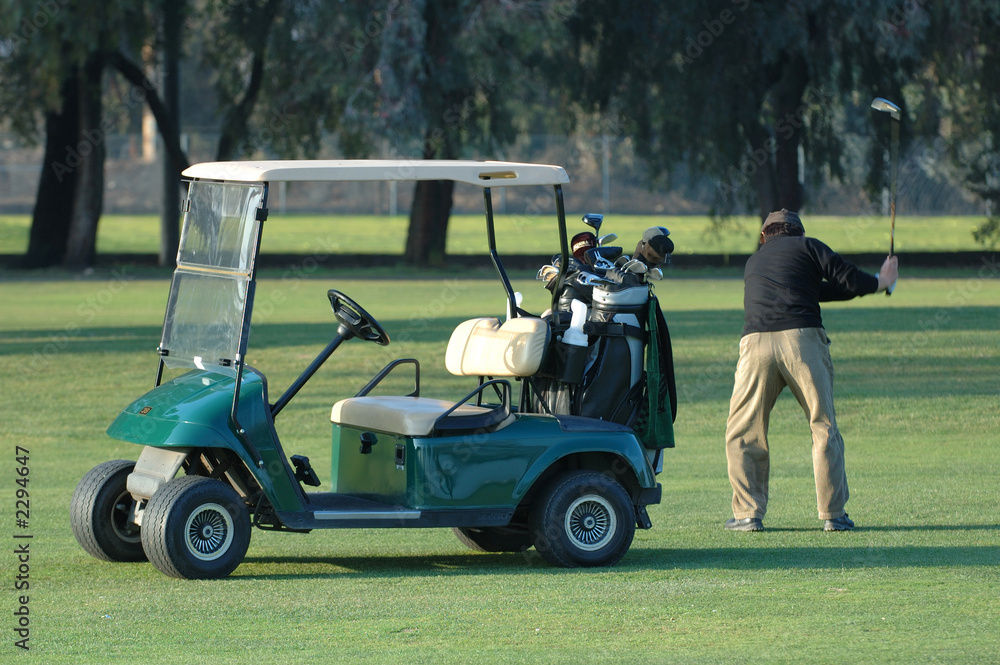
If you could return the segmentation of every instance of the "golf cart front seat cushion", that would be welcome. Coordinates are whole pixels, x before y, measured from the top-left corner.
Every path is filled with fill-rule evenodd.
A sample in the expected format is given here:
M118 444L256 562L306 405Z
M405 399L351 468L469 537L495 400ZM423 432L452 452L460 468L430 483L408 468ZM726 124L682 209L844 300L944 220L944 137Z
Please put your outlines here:
M446 367L453 374L461 376L489 376L494 377L531 376L538 371L548 340L548 323L538 318L518 317L502 324L497 318L485 317L462 322L453 332L446 353ZM433 431L436 420L453 407L455 403L431 398L363 396L342 400L334 405L331 416L332 422L361 429L370 429L397 433L406 436L429 436ZM458 417L489 413L491 409L465 403L448 416ZM494 428L499 430L513 420L512 415Z
M540 318L522 317L511 319L501 324L497 318L485 317L466 321L457 326L450 339L446 354L445 366L452 374L460 376L523 377L534 375L539 369L548 342L548 324Z
M339 401L333 407L331 419L334 423L359 429L383 431L413 437L431 436L435 423L441 415L454 406L454 402L434 399L404 396L366 396L358 398L351 398ZM490 409L467 404L455 410L452 415L460 416L475 415L488 413Z

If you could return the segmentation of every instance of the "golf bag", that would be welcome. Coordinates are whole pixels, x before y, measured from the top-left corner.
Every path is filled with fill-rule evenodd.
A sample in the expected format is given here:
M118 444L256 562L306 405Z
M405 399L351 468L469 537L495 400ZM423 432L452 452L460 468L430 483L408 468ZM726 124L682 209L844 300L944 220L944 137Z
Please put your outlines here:
M557 300L557 309L547 316L553 333L548 360L533 379L532 411L581 416L615 422L637 430L647 448L673 447L672 422L677 409L669 334L658 303L649 286L638 277L628 276L614 283L585 270L568 273ZM653 383L657 394L651 394L649 388Z

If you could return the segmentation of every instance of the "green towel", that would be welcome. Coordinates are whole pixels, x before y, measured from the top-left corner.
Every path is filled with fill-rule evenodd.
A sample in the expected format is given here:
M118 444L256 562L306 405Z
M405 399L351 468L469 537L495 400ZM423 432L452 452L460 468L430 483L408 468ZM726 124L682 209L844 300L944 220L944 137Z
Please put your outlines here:
M648 302L648 320L649 340L646 350L646 359L647 399L641 410L637 430L646 448L655 449L674 447L673 422L676 416L677 405L672 352L668 328L657 298L651 295Z

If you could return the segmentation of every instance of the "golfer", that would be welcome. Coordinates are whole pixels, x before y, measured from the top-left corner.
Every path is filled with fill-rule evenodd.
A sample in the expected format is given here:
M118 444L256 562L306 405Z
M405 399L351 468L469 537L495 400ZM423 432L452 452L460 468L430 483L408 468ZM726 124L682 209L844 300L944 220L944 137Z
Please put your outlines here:
M804 229L798 214L784 210L770 213L762 225L759 250L748 259L745 269L744 302L745 321L726 431L726 449L729 477L733 491L732 508L734 517L725 523L726 530L761 531L767 507L769 471L768 425L770 413L780 392L788 386L808 417L812 438L812 454L819 518L827 531L851 530L854 526L844 509L849 496L844 461L844 444L835 419L833 392L833 371L828 338L822 324L820 302L847 299L884 290L896 282L898 258L890 255L876 276L862 271L818 240L804 236Z

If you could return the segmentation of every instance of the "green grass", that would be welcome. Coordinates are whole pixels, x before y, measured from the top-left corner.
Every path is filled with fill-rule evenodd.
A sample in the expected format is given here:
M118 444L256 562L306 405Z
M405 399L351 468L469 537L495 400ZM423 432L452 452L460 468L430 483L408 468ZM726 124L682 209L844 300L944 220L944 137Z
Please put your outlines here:
M405 216L352 216L336 218L304 215L280 215L273 213L265 227L262 250L269 253L328 254L332 253L401 254L405 245L408 220ZM736 218L719 234L712 234L708 217L609 215L602 229L604 233L618 233L620 243L630 252L646 227L660 224L670 229L678 254L750 253L755 246L759 221L755 218ZM899 217L897 221L896 250L900 252L973 250L982 249L973 241L972 232L983 220L976 217ZM878 252L887 251L889 244L889 222L883 217L866 218L820 216L804 218L808 234L819 238L842 253ZM157 253L159 240L158 216L105 215L101 220L98 233L98 253ZM506 215L498 217L498 241L501 252L547 254L558 250L558 240L551 217ZM449 226L447 249L452 254L473 254L486 252L486 238L481 215L454 215ZM0 216L0 253L21 254L27 249L30 220L29 216ZM569 212L569 233L587 230L576 213Z
M824 534L816 515L807 426L791 396L783 394L772 419L772 493L765 533L725 533L730 499L722 441L741 322L741 282L730 273L669 279L655 287L672 328L680 396L676 449L666 451L663 502L649 510L654 529L638 532L631 550L615 568L561 571L544 565L533 555L474 555L445 530L335 530L299 535L255 532L245 562L226 580L194 582L168 579L147 564L110 564L90 558L75 543L67 520L73 486L90 467L112 458L136 458L137 447L107 438L103 431L122 407L151 386L168 279L156 271L26 279L10 272L0 284L1 449L7 460L0 500L3 523L0 662L13 662L13 624L15 445L30 449L31 531L31 649L24 662L56 663L487 663L802 663L995 662L1000 642L1000 520L997 515L1000 292L994 266L949 277L903 280L893 297L873 296L824 308L837 372L839 422L846 440L854 533ZM428 394L454 397L468 385L444 373L442 355L451 327L464 317L502 312L503 294L496 281L429 275L394 281L351 280L336 272L302 279L275 271L261 279L250 362L267 372L273 391L289 383L335 331L324 291L336 285L377 316L394 340L386 349L355 341L344 345L280 416L278 428L287 451L309 455L323 480L329 479L330 405L352 393L390 356L421 357ZM535 281L517 280L529 310L544 308L546 292Z

